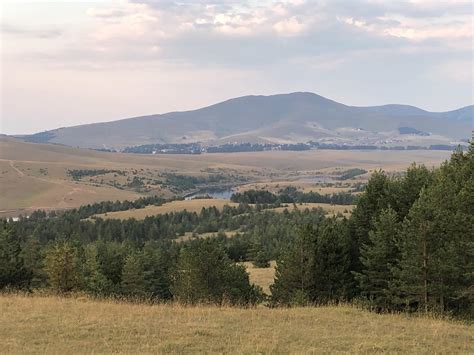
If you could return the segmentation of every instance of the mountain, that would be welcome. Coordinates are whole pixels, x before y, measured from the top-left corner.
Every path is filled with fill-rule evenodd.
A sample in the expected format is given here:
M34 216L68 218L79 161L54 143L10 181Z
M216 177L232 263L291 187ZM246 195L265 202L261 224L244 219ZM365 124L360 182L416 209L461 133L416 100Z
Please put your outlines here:
M464 121L464 122L472 124L474 116L474 105L464 107L456 110L445 112L429 112L413 106L405 105L390 104L390 105L367 107L374 112L382 113L391 116L423 116L445 118L452 120Z
M288 143L305 142L310 140L328 143L423 145L456 142L462 139L469 139L471 135L474 106L470 106L453 111L436 113L405 105L391 105L368 107L348 106L312 93L298 92L294 93L266 96L246 96L232 99L196 110L137 117L110 122L92 124L63 128L21 137L22 139L33 142L47 142L89 148L111 148L120 149L129 146L158 143L184 143L201 142L211 144L253 142L270 143ZM426 134L400 134L399 127L409 128Z

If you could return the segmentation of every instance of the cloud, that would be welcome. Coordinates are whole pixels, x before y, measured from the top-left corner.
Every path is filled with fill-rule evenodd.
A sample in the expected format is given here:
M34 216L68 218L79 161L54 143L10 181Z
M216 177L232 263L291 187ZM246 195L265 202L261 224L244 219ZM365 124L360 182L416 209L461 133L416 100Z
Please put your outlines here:
M64 31L56 27L52 26L46 27L48 28L42 27L40 28L24 26L19 26L6 23L1 24L1 31L3 35L10 35L27 37L42 38L46 39L49 38L54 38L62 36L64 33Z
M304 31L307 27L303 22L299 21L297 17L290 17L276 23L273 26L277 33L284 36L293 36L298 34Z
M311 67L330 68L333 62L340 62L338 58L349 58L379 52L403 53L410 55L436 50L465 52L470 50L472 24L468 13L464 13L466 2L456 0L448 5L433 1L413 1L397 2L374 0L360 0L348 2L340 0L232 1L184 1L137 1L89 6L85 12L88 23L61 40L55 47L36 48L23 55L24 59L31 58L52 67L56 65L95 70L106 67L153 65L160 63L178 63L206 67L262 69L266 66L278 63L313 63L316 57L318 64ZM328 63L320 62L329 57Z
M470 1L406 0L401 1L379 0L193 0L77 2L67 6L30 3L22 18L17 14L20 8L12 2L6 16L2 17L2 69L9 81L1 82L9 103L8 114L15 126L18 117L35 116L35 112L43 112L42 118L56 117L58 123L71 116L68 108L77 98L88 97L85 101L75 107L75 120L81 116L95 120L203 106L232 96L295 91L313 91L350 104L382 104L386 102L400 102L419 105L436 110L445 110L470 103L472 95L472 9ZM64 102L64 107L56 109L58 101ZM35 101L35 106L23 104Z

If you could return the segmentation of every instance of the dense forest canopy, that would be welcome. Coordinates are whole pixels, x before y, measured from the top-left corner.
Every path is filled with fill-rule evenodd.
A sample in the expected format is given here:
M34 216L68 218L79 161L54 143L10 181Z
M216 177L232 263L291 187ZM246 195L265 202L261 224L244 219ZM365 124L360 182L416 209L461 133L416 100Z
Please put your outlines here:
M256 265L267 266L270 259L277 259L276 279L267 298L270 306L305 305L357 300L377 311L430 310L472 316L474 290L474 148L471 142L469 152L455 151L450 159L434 170L413 164L403 176L390 177L382 171L373 174L364 191L355 201L357 205L349 219L342 216L327 217L321 209L294 209L278 213L268 208L273 204L307 202L322 198L318 193L309 196L290 188L275 194L265 191L251 191L233 196L233 200L240 203L238 207L204 208L200 213L178 212L148 217L143 220L108 220L88 218L94 214L164 203L162 199L151 197L132 202L108 202L86 206L68 212L47 214L40 211L17 221L3 220L0 225L0 288L32 290L45 287L61 294L80 290L97 296L115 296L192 303L208 302L221 304L252 305L266 298L260 288L251 284L244 268L234 262L251 259ZM217 233L215 238L177 241L176 237L188 233L210 233ZM331 195L341 203L355 202L345 195ZM230 231L236 232L233 238L225 234Z

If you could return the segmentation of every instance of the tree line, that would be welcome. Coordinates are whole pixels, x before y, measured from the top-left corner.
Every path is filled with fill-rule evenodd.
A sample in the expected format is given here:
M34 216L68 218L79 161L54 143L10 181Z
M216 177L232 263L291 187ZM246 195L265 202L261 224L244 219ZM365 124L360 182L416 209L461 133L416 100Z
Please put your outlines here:
M447 311L473 317L474 293L474 150L472 142L467 154L458 149L439 169L429 170L423 166L412 165L403 177L389 177L381 171L373 174L349 219L327 219L318 226L306 226L278 262L276 279L272 288L272 301L273 305L318 304L337 301L358 299L378 311L422 310Z
M59 293L82 291L99 296L128 297L166 301L173 299L185 302L213 302L243 305L260 301L264 298L260 288L250 284L245 269L235 263L239 261L254 260L266 263L275 258L294 236L299 224L317 224L325 217L321 209L311 211L307 209L281 213L265 209L265 205L251 206L244 204L234 207L225 206L222 211L214 207L204 208L199 213L183 211L148 217L143 220L86 219L92 212L119 208L114 204L95 204L55 215L37 212L30 217L14 221L3 220L0 226L0 288L17 288L29 290L41 288L49 288ZM208 240L194 239L187 242L176 242L176 238L187 233L199 234L215 233L216 237ZM225 231L239 231L234 237L225 236ZM206 280L207 286L202 290L202 280Z
M300 191L296 188L292 186L285 187L287 188L282 189L276 194L266 190L249 190L239 193L234 193L231 197L231 202L253 204L277 204L300 203L323 203L345 205L355 204L356 196L349 192L342 192L330 194L325 194L323 195L313 191L307 192Z

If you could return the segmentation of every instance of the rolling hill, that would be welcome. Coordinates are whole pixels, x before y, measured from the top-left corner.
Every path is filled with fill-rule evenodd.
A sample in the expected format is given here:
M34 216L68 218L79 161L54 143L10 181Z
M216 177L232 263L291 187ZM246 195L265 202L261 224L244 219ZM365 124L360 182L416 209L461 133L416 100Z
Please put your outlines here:
M457 142L461 139L469 139L471 134L474 106L469 106L453 111L437 113L425 111L416 107L403 105L390 105L370 107L358 107L345 105L312 93L296 93L266 96L246 96L228 100L214 105L195 110L138 117L103 123L92 124L63 128L21 137L29 142L55 143L84 148L108 148L121 149L128 146L159 143L185 143L200 142L210 144L255 142L264 143L291 143L313 141L344 144L376 144L425 145ZM404 134L399 131L399 127L410 128L409 132L421 132L424 134Z
M412 162L424 163L429 166L437 165L449 156L449 151L416 150L412 151L322 151L315 150L302 152L270 151L228 154L224 153L193 155L170 155L164 154L148 155L100 152L88 149L74 148L56 144L42 144L25 142L0 135L0 218L29 214L36 209L59 209L70 208L94 202L110 200L133 200L144 195L162 195L167 198L180 192L170 190L174 185L166 182L171 175L179 176L208 177L216 174L224 176L223 182L236 184L243 179L249 182L268 181L289 181L307 178L320 174L324 168L330 172L337 169L363 168L367 170L382 168L389 171L395 171L403 169ZM137 179L145 185L132 184Z

